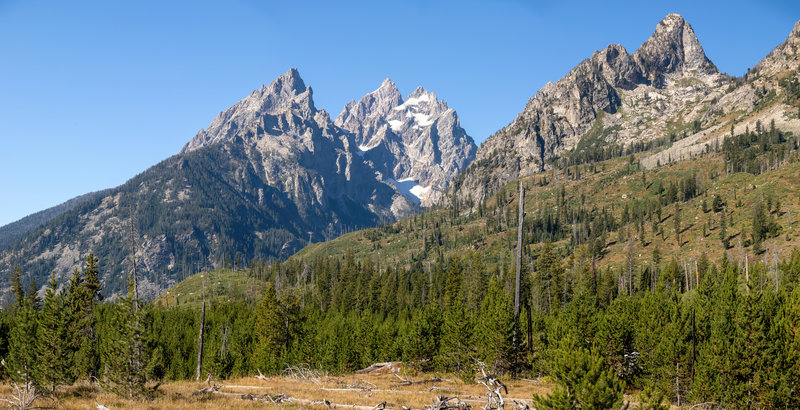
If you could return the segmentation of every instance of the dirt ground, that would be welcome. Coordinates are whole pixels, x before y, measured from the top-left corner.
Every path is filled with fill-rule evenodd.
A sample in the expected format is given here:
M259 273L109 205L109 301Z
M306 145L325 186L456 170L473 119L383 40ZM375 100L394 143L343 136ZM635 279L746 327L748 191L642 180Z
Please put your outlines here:
M171 382L160 385L150 400L126 400L104 391L97 386L83 383L57 390L55 394L36 400L34 406L68 409L98 409L101 405L111 409L120 408L145 409L203 409L276 408L280 407L299 408L324 408L339 407L371 409L385 402L385 408L423 408L437 400L437 396L457 397L474 408L481 408L487 403L487 388L475 382L467 384L452 375L395 373L379 374L353 374L342 376L330 376L314 372L307 371L281 377L257 378L253 377L207 382ZM530 405L533 393L541 394L550 392L555 385L547 381L524 379L510 380L503 380L508 389L508 394L502 393L508 409L514 408L514 401ZM3 384L0 388L0 398L9 399L13 392L11 386ZM200 393L201 388L213 391Z

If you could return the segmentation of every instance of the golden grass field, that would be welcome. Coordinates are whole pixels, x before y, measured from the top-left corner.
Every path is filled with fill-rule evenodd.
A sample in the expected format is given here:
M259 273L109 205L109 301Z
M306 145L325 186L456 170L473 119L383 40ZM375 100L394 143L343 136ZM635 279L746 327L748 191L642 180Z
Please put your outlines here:
M401 385L401 380L393 374L371 375L350 374L342 376L322 376L314 378L282 377L269 377L262 379L251 377L212 382L171 382L160 385L151 399L129 400L104 391L99 386L82 383L58 389L54 395L35 401L34 406L64 409L97 409L99 404L111 409L119 408L142 409L202 409L277 408L281 407L298 408L329 408L333 407L372 408L385 401L387 408L421 408L434 402L437 395L456 396L474 408L482 408L487 402L485 386L477 383L465 383L453 375L424 374L404 375L404 379L415 382L410 385ZM508 394L504 396L507 408L514 408L513 399L530 406L533 393L546 394L555 387L549 381L522 379L502 381L508 386ZM0 386L0 398L10 398L13 389L8 384ZM273 403L269 397L276 398L280 393L291 398L280 404ZM216 385L220 389L212 393L198 393L199 390Z

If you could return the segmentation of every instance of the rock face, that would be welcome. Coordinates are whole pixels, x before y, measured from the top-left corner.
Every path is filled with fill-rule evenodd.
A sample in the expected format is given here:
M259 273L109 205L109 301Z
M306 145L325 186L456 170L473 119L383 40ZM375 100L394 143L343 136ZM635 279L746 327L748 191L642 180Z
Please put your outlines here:
M793 29L787 39L773 50L767 57L757 64L751 72L754 76L767 77L775 76L783 73L789 75L794 72L795 76L797 70L800 65L800 20L794 25Z
M636 140L650 140L664 135L672 116L692 110L698 97L704 101L712 99L713 89L721 95L720 85L728 81L707 58L692 28L680 15L670 14L658 24L654 33L635 53L629 54L621 45L610 45L580 63L565 76L554 84L549 82L532 98L513 122L490 137L479 147L475 160L453 183L460 201L474 205L506 183L520 176L542 171L549 166L548 161L576 147L589 130L597 125L614 132L601 133L607 142L630 143ZM602 124L596 124L599 118Z
M666 86L666 80L669 75L686 76L696 73L709 75L716 74L718 70L705 54L691 26L678 14L673 13L664 18L658 25L654 33L632 56L641 74L648 83L659 88Z
M224 264L249 262L254 258L277 258L289 256L310 241L327 240L350 230L391 221L418 210L418 206L393 186L375 177L375 170L362 156L355 141L355 135L335 125L326 111L315 109L311 89L304 84L297 71L292 69L268 85L260 88L223 112L186 144L180 153L156 165L122 185L87 200L51 220L0 252L0 269L7 279L9 270L17 263L41 285L52 270L63 281L91 250L99 257L105 296L111 296L124 291L131 261L131 249L136 249L140 293L151 298L194 271Z
M359 154L353 136L335 125L326 111L315 109L312 88L305 86L296 69L292 69L267 86L263 86L219 115L206 130L202 130L183 148L182 154L222 143L234 143L244 148L248 161L269 185L289 195L303 218L324 218L336 198L346 198L367 205L382 220L392 220L407 214L414 206L389 186L376 181L374 172ZM334 216L328 228L332 235L340 221Z
M443 101L438 100L436 94L419 87L404 101L395 84L387 78L378 89L362 97L358 102L350 101L336 119L335 124L354 134L358 152L378 173L378 178L391 183L425 207L436 204L454 176L471 162L477 149L473 140L461 127L456 112Z

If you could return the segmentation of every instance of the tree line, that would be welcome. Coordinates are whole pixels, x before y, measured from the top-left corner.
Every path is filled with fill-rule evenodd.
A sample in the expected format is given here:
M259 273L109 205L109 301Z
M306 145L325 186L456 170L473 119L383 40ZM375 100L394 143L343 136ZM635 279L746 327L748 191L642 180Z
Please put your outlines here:
M206 312L202 375L215 378L280 373L286 367L303 363L333 372L349 372L382 361L402 360L425 371L453 372L471 381L477 359L496 372L535 376L551 375L563 386L547 397L538 397L539 407L558 407L560 403L591 403L592 397L607 404L620 402L623 389L644 389L658 399L665 397L673 403L712 402L728 405L800 406L800 333L800 251L774 265L753 262L743 267L725 258L716 263L703 259L689 277L676 261L662 261L655 278L647 268L636 272L631 290L619 287L617 271L593 272L589 264L578 265L573 258L563 258L556 247L547 243L531 266L523 271L521 316L514 320L511 293L514 277L510 262L487 270L480 254L442 259L426 267L419 263L407 268L356 261L352 254L275 264L260 272L248 272L268 284L258 301L235 300L210 304ZM4 377L14 380L27 379L50 391L80 379L94 380L110 390L129 397L147 396L146 381L193 379L197 362L198 311L176 307L165 308L138 302L132 286L127 296L112 302L101 300L96 261L91 254L65 285L52 278L41 300L33 283L24 292L19 269L13 276L15 303L0 315L0 354L7 364Z

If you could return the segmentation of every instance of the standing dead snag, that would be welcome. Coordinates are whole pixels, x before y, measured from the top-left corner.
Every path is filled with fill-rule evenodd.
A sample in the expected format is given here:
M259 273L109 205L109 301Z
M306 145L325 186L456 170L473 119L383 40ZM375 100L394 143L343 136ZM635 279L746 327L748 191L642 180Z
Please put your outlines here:
M516 351L518 345L518 332L519 324L520 302L520 288L521 274L522 248L524 212L524 189L522 180L520 180L519 185L518 224L516 258L515 292L514 299L514 317L513 340L513 345Z
M202 292L202 304L200 320L199 328L198 345L197 365L196 370L196 381L199 381L201 374L202 361L203 345L203 337L205 317L205 273L201 274L203 279Z
M483 384L487 390L487 405L483 408L487 410L492 409L503 409L505 403L501 393L501 390L508 394L508 389L499 379L490 374L487 374L485 364L479 361L478 362L483 376L478 379L478 383Z

